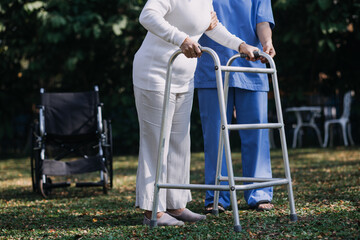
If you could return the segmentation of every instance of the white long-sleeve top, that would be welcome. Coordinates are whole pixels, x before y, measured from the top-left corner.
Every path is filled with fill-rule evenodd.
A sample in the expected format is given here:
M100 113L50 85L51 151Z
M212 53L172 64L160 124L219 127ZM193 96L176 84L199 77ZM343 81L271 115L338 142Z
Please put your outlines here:
M165 88L167 66L170 56L178 49L187 37L189 37L197 42L203 33L204 33L215 41L234 50L238 51L239 46L243 41L230 33L226 29L222 24L218 23L216 27L210 31L206 31L210 25L211 17L211 12L213 11L212 0L148 0L140 15L139 21L148 31L148 32L140 48L135 55L133 65L133 83L136 87L148 90L163 91ZM171 91L177 93L186 92L193 88L193 78L197 62L197 58L186 58L182 53L173 62Z

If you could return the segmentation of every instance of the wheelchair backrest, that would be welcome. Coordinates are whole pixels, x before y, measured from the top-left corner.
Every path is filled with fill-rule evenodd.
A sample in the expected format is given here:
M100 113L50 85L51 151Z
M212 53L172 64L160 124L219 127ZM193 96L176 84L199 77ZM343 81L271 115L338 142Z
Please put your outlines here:
M76 136L96 133L97 129L97 107L99 103L99 96L97 90L92 92L82 92L60 93L46 93L48 92L41 93L41 104L44 108L45 128L46 134L61 136Z

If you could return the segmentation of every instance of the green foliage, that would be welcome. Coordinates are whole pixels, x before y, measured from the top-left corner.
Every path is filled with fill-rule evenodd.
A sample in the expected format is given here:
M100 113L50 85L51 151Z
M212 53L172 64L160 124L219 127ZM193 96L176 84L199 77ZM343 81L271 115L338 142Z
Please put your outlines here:
M137 20L145 0L40 0L36 1L26 0L2 0L0 4L0 132L0 153L13 152L14 142L20 142L14 147L21 151L28 145L29 127L41 87L49 91L80 91L92 89L94 85L99 85L101 97L105 107L105 116L113 120L115 151L124 153L128 152L137 153L138 139L138 126L132 87L132 65L133 57L147 32ZM360 40L360 3L356 0L272 0L276 26L273 34L275 47L277 51L276 61L284 100L284 106L306 104L307 98L305 92L317 93L327 96L333 96L336 89L341 93L351 88L360 93L360 83L356 80L360 74L356 53ZM201 128L195 105L191 131L196 140L201 138ZM200 141L193 141L193 150L201 150L202 146ZM360 119L360 109L354 109L355 119ZM360 135L360 128L353 126L354 131ZM319 73L324 73L326 78L319 79ZM18 127L18 121L26 125Z
M299 89L299 81L303 92L319 92L326 95L333 94L335 88L344 91L350 89L360 90L360 86L358 82L353 80L360 74L359 68L355 68L358 61L354 51L357 47L360 40L360 4L355 0L346 0L342 1L334 0L278 0L273 2L276 25L274 32L274 41L278 56L276 57L278 69L280 70L283 90L290 93ZM324 72L328 77L319 81L319 73Z

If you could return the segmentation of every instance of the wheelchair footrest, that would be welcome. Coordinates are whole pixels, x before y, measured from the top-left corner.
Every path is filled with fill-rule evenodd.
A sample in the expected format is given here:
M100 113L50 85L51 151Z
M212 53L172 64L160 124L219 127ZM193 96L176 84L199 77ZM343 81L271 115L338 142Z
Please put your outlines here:
M76 183L76 187L86 187L99 186L103 186L103 182L101 181L99 182L84 182Z

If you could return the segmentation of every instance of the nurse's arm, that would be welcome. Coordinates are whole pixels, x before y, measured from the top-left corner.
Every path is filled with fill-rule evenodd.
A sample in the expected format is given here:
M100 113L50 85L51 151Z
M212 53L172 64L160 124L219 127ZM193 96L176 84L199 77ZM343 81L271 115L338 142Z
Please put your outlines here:
M245 59L252 61L256 61L256 59L253 53L255 51L259 51L259 49L258 48L247 44L242 40L229 32L219 21L217 25L217 26L213 29L204 33L210 38L216 42L224 46L244 54L248 55L249 57Z
M273 57L276 55L276 52L273 45L272 40L272 31L269 23L267 22L260 22L262 23L258 23L256 27L256 31L263 48L263 51ZM267 61L264 58L263 57L261 60L263 63Z

